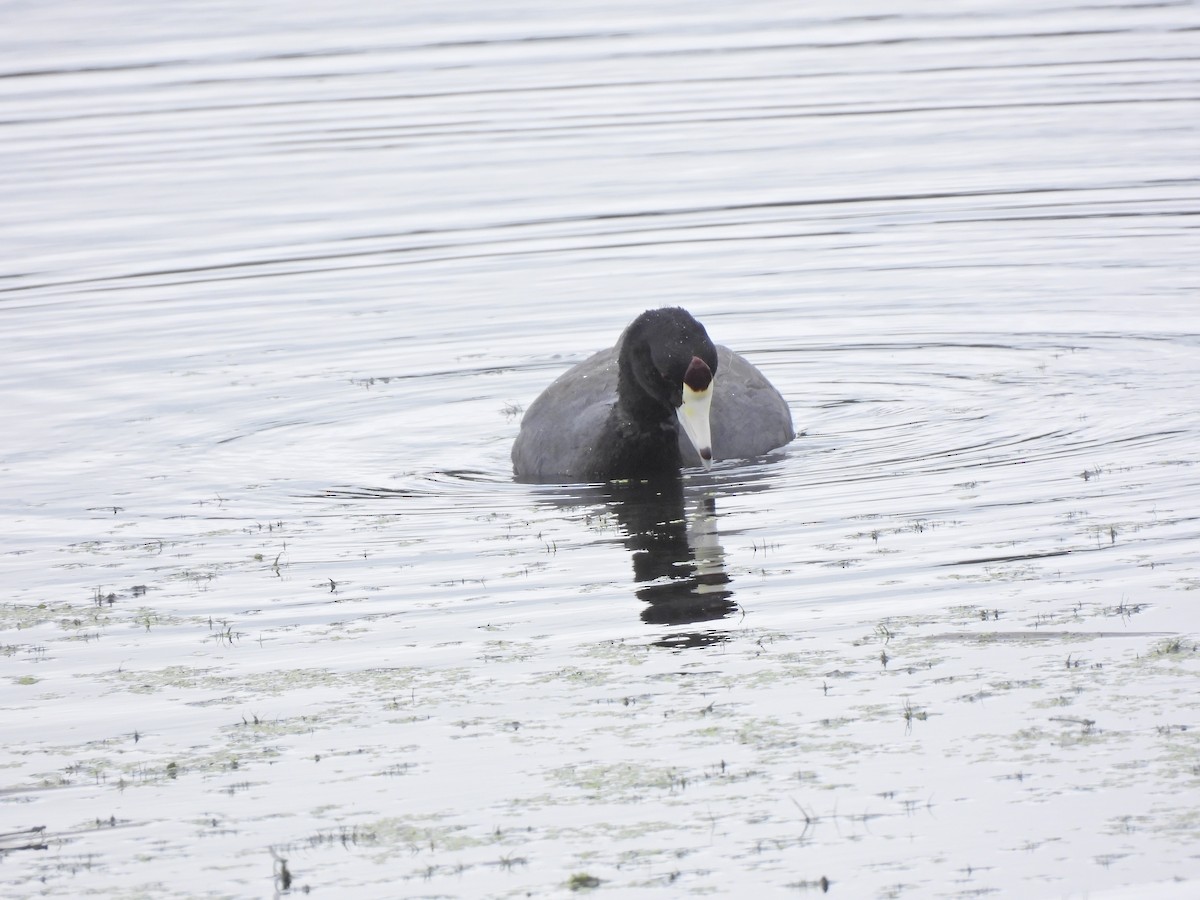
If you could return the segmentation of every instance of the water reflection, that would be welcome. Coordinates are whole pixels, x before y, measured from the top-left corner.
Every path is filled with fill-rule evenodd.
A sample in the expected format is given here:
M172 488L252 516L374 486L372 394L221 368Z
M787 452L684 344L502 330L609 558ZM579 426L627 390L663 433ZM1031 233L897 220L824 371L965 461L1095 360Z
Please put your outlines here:
M558 488L534 487L540 502L563 512L581 514L589 521L599 515L620 534L616 539L629 551L636 595L645 602L639 618L650 626L683 626L717 622L743 612L734 598L735 593L719 528L719 504L724 498L771 491L770 463L753 464L743 463L716 468L710 472L690 472L683 476L644 481L612 482L601 486ZM653 645L671 648L708 646L728 639L725 631L709 626L701 630L672 630L653 641Z
M624 535L623 541L631 554L637 596L649 604L640 614L644 623L658 625L679 625L723 619L737 610L718 532L715 491L703 490L685 493L683 482L677 477L660 480L611 483L603 488L604 497ZM685 643L693 645L713 642L717 637L710 635L686 636ZM668 642L677 647L685 636L676 634Z
M649 480L614 481L603 485L529 485L537 504L552 511L553 517L580 520L593 535L599 527L602 543L618 543L628 551L635 595L645 602L640 611L641 622L653 627L672 626L652 643L671 648L706 646L726 640L726 632L709 625L698 631L675 627L717 622L743 612L736 600L719 527L719 503L749 494L770 494L773 483L771 462L744 463ZM323 488L313 495L324 500L360 501L377 499L403 502L408 514L416 513L411 504L426 501L442 513L449 508L511 507L511 497L493 488L512 483L481 471L441 470L408 477L402 487L353 487Z

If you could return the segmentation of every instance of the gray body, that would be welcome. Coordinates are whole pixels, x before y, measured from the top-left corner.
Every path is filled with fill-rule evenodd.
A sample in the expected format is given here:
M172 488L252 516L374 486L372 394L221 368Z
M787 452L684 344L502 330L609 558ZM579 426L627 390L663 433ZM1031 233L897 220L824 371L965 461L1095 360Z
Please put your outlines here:
M621 342L614 347L599 352L562 374L527 409L511 453L516 476L534 480L580 480L594 445L603 440L610 411L617 398L617 363ZM792 441L794 433L790 411L785 399L750 362L727 347L717 345L718 367L715 375L710 419L714 460L754 458ZM683 466L699 466L702 460L680 429L679 440Z

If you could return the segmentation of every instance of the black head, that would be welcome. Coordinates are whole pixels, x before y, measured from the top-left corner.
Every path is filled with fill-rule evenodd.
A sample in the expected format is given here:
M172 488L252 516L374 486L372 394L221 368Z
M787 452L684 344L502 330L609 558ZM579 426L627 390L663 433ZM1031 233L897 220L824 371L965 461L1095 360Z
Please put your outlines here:
M677 429L681 426L707 468L713 458L709 417L712 388L718 364L716 349L702 325L682 308L663 308L645 312L631 323L623 337L618 367L618 404L634 429L658 434L667 448L660 452L664 463L669 459L673 466L678 467Z
M717 352L704 327L683 308L673 307L646 311L636 318L625 331L622 347L620 365L622 378L630 378L643 394L665 407L664 412L674 412L681 407L685 384L694 391L704 391L709 387L717 370Z

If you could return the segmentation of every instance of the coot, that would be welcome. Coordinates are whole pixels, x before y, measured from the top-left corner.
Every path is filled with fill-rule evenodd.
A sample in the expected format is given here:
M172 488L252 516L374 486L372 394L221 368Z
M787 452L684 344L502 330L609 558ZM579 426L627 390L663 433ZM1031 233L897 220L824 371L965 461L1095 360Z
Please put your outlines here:
M756 457L791 441L794 433L790 411L782 396L751 363L726 347L714 345L702 325L683 308L662 308L641 313L624 331L614 347L599 352L561 375L528 407L511 452L517 477L534 481L598 481L678 473L682 465L711 465L712 460Z

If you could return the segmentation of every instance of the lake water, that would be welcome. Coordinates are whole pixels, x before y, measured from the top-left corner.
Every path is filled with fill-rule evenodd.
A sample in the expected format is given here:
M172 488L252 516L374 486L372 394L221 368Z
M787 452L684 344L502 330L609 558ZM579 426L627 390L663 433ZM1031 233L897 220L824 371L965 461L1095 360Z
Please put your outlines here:
M0 708L0 892L7 896L254 897L303 892L360 897L608 896L1193 897L1200 889L1200 24L1195 3L772 3L461 3L347 9L344 4L7 3L0 46L0 415ZM523 408L567 366L608 345L641 309L681 304L768 374L790 403L800 436L778 455L686 474L680 491L515 484L507 457Z

